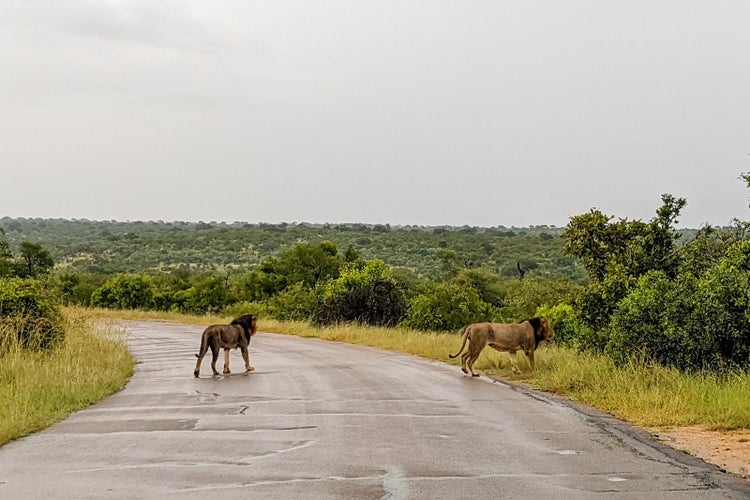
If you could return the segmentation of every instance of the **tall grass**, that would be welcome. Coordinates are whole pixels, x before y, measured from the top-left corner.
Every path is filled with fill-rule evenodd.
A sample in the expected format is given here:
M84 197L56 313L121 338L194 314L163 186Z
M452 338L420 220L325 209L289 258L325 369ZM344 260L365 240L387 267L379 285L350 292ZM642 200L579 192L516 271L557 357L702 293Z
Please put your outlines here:
M705 372L689 374L677 370L637 361L618 367L608 357L577 352L570 349L543 345L536 353L536 370L532 373L523 353L517 355L522 374L512 375L508 354L486 348L474 367L488 375L497 376L585 403L611 413L622 419L647 427L668 427L698 424L709 429L750 429L750 373L743 372L720 374ZM265 319L259 322L260 331L316 338L371 346L443 361L457 365L459 360L449 360L448 354L457 353L462 338L455 334L430 333L394 328L380 328L345 325L316 328L305 322L287 322ZM229 322L232 318L220 316L189 316L172 313L99 310L98 314L129 319L154 319L204 325ZM458 369L457 376L464 376Z
M123 341L123 330L110 321L96 320L92 314L80 309L67 309L66 314L66 327L65 338L48 349L29 349L12 340L18 336L14 329L24 326L6 322L0 328L0 336L3 340L3 349L0 353L0 445L48 426L64 418L72 412L85 407L119 390L133 373L134 361Z
M549 348L530 384L537 388L566 396L612 413L618 417L637 424L650 427L667 427L691 425L700 425L714 430L750 429L750 372L715 373L709 372L687 373L678 370L635 360L618 367L607 357L583 354L557 348Z

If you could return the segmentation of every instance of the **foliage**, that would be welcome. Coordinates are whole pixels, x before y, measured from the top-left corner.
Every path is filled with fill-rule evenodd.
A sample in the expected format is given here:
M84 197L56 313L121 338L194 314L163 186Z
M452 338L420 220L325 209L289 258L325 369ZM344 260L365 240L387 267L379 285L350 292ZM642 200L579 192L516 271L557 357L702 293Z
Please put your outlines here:
M0 279L0 332L0 351L5 351L14 346L34 349L38 348L45 349L64 339L64 320L58 303L53 294L38 281L18 278Z
M337 246L329 241L325 241L316 245L307 243L300 243L289 249L284 250L280 258L269 258L260 269L267 274L272 274L281 278L279 292L290 285L300 283L307 288L312 288L330 278L337 278L342 261L338 256Z
M97 322L87 313L77 310L66 310L61 321L65 326L63 342L56 342L42 354L23 349L0 352L0 430L0 445L38 430L61 420L71 413L98 401L120 389L132 374L134 361L123 340L122 330L117 330L111 322Z
M499 309L499 319L503 321L519 321L533 317L538 309L543 306L549 306L570 301L580 291L580 286L566 281L554 280L547 280L535 278L528 278L521 281L517 280L500 281L500 285L504 290L505 298L502 305Z
M91 302L92 306L122 309L148 309L152 307L154 295L151 278L147 275L135 274L121 274L110 279L99 288L92 293Z
M374 326L395 326L406 316L406 307L404 295L383 261L374 259L366 263L362 261L350 263L344 267L339 278L327 282L322 293L322 303L315 313L313 323L317 325L329 325L344 322L352 322Z
M425 287L424 291L409 301L408 308L408 317L402 323L403 327L426 331L455 331L471 323L492 320L497 311L489 304L483 301L474 287L467 287L454 283L434 283Z
M624 270L627 276L636 278L652 270L662 270L673 277L677 261L674 253L675 243L680 235L673 227L681 210L686 204L686 199L676 198L669 194L663 194L662 203L655 217L649 222L620 220L614 223L610 222L613 217L605 215L598 210L592 209L589 213L572 217L569 224L561 236L564 241L564 252L577 258L586 269L592 282L599 283L605 279L609 269L616 267Z
M6 231L5 240L15 248L22 241L32 241L44 245L61 268L112 276L119 273L143 273L157 270L223 274L230 270L233 274L257 270L271 257L280 258L283 252L300 243L315 246L327 241L346 251L341 259L345 261L380 259L393 268L407 268L422 276L437 278L441 273L442 263L440 249L455 251L455 262L459 269L485 268L501 276L518 278L516 263L520 261L528 268L527 277L566 279L580 283L586 280L585 272L575 260L562 254L561 228L550 226L512 227L452 227L408 226L380 227L364 224L310 224L306 223L254 224L244 223L138 221L128 222L2 217L0 224ZM298 280L293 279L274 288L273 294ZM241 300L262 300L246 297Z
M193 286L178 295L182 307L187 312L196 314L215 313L223 309L225 305L229 302L229 295L225 280L219 277L210 275L201 277L194 282Z
M302 282L298 282L288 287L281 292L275 295L266 301L270 316L280 320L291 321L300 321L309 320L318 308L319 301L316 291L304 286Z
M21 241L19 246L20 254L19 258L14 257L13 252L9 243L5 238L5 231L0 227L0 278L5 277L35 278L46 274L54 267L54 261L51 256L49 251L44 248L39 244L26 241Z
M554 336L549 340L553 343L567 347L575 347L577 338L580 334L582 327L580 317L572 305L565 303L561 303L554 305L545 305L538 308L533 316L536 317L547 317L554 328Z

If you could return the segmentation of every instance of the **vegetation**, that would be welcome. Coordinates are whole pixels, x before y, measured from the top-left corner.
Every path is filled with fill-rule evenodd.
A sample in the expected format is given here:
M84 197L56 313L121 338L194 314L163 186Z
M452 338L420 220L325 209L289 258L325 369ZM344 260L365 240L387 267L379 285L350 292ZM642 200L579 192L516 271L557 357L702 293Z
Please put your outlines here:
M616 363L624 364L635 357L687 371L708 370L719 371L750 368L750 241L747 236L748 224L736 222L734 227L721 230L710 227L702 228L693 240L680 246L676 244L679 235L672 227L686 201L664 194L662 206L650 223L621 220L617 222L595 210L573 218L562 236L566 243L565 251L581 260L592 281L572 302L565 319L565 341L581 350L608 354Z
M719 427L745 427L750 423L741 401L747 401L750 360L750 223L735 221L731 227L678 231L674 228L687 201L667 194L650 222L618 220L597 210L572 217L566 228L439 228L351 225L182 223L0 219L0 345L2 390L17 391L13 363L55 358L78 345L61 313L61 304L102 307L123 314L139 311L180 318L182 314L230 317L249 312L259 315L267 332L279 325L287 333L361 343L445 360L461 339L454 334L469 322L484 321L512 322L539 315L549 316L555 328L554 346L539 356L540 368L530 383L595 405L645 425L666 425L700 422ZM486 352L476 367L507 376L503 359ZM740 177L750 188L750 173Z
M66 313L66 338L46 351L28 349L21 343L12 344L6 343L0 355L0 400L4 402L0 407L0 445L48 426L64 418L70 413L100 400L121 388L133 372L133 360L121 337L122 332L110 324L98 322L94 324L94 316L74 308ZM16 338L18 333L13 324L2 322L0 326L0 337L7 339ZM31 329L37 326L33 323Z
M380 259L392 268L407 269L421 276L436 276L447 268L486 268L503 277L518 278L516 266L519 261L530 277L571 280L580 283L586 280L585 272L573 258L562 255L561 229L550 225L524 228L505 228L400 226L355 224L319 224L293 223L269 224L142 221L131 222L20 218L2 217L0 221L8 245L15 248L25 241L33 242L47 249L61 271L109 276L121 273L176 272L181 276L192 273L211 273L224 277L274 264L269 256L276 257L300 244L319 245L324 242L333 242L343 253L344 260L351 261L358 256L365 260ZM302 245L303 254L310 249ZM286 261L295 261L290 254Z

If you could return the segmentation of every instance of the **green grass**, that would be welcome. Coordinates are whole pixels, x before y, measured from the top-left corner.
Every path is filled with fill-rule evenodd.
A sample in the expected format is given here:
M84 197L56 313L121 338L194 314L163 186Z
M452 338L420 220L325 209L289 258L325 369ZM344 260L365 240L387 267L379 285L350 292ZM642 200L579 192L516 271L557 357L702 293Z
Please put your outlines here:
M518 375L511 374L509 355L487 348L475 365L475 370L569 398L607 411L624 420L646 427L668 427L695 425L717 430L750 429L750 372L720 375L709 373L686 374L673 369L636 362L618 368L608 357L579 353L569 349L543 345L536 353L536 370L532 375L524 354L518 353L518 360L522 373ZM317 329L304 322L284 322L273 320L260 320L259 331L296 335L371 346L415 355L458 365L458 360L450 360L447 355L457 352L462 339L456 334L428 333L399 329L376 328L347 325ZM229 322L232 318L219 316L191 316L168 313L98 310L97 314L128 319L154 319L204 325ZM457 377L463 375L457 368Z
M45 351L35 351L23 349L19 346L7 346L0 355L0 445L44 428L64 418L72 412L94 403L119 390L133 373L134 361L123 341L123 330L112 322L95 318L91 313L78 309L68 309L66 313L67 324L65 341L53 348Z
M562 395L586 403L613 414L622 419L647 427L668 427L698 425L714 430L748 429L750 425L750 373L738 372L723 374L704 372L689 374L674 369L635 361L617 368L607 357L581 354L568 350L550 348L546 352L537 372L530 382L533 387Z

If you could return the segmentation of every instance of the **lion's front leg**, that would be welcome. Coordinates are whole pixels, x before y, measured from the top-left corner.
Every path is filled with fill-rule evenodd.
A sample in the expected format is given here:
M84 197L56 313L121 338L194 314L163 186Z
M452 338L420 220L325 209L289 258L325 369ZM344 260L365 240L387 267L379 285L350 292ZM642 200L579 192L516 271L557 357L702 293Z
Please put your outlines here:
M517 365L516 351L509 351L509 356L511 361L512 369L512 373L515 374L520 374L520 371Z
M241 348L241 350L242 356L245 362L245 365L246 371L253 371L255 368L250 365L248 348Z
M230 353L230 349L226 348L224 350L224 358L225 358L224 362L224 366L223 373L226 374L232 373L230 372L229 363Z

